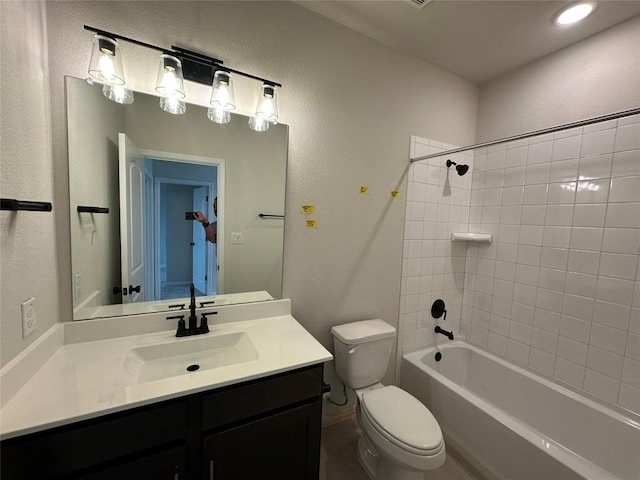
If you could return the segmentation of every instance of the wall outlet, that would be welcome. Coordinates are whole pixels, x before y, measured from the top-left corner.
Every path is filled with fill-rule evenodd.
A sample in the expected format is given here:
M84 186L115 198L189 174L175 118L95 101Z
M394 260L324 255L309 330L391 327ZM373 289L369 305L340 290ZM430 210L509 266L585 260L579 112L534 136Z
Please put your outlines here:
M74 299L77 300L81 298L83 293L82 284L82 274L80 273L75 273L74 276Z
M22 303L21 306L22 316L23 338L25 338L36 330L36 325L35 296Z

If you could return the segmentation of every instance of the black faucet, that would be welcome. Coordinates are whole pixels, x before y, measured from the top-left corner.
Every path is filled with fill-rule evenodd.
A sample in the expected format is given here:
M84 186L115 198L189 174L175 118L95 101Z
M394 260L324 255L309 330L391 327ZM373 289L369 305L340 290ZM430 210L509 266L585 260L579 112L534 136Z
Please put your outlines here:
M454 340L454 336L453 332L442 329L439 325L435 326L434 331L436 333L440 333L446 336L451 340Z
M195 288L193 283L191 283L190 288L190 307L189 305L190 313L188 323L188 327L185 326L185 322L183 316L175 317L168 317L171 318L180 318L178 324L178 328L176 332L176 337L182 337L208 333L209 331L206 315L211 314L217 314L217 312L213 312L202 315L200 326L198 326L197 321L196 309Z

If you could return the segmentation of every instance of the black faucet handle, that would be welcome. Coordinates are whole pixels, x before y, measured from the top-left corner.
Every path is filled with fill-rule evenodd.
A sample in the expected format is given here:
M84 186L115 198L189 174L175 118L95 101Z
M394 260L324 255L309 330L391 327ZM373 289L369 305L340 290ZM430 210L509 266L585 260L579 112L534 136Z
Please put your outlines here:
M209 332L207 315L217 315L218 313L219 312L215 311L213 312L202 313L200 324L199 328L201 333L207 333Z
M216 303L215 300L212 300L208 301L203 301L199 302L200 304L200 308L202 308L208 305L212 305Z
M186 325L184 318L184 315L178 315L174 316L170 316L165 318L168 320L178 319L178 325L176 333L176 337L180 337L185 336L185 332L187 332Z

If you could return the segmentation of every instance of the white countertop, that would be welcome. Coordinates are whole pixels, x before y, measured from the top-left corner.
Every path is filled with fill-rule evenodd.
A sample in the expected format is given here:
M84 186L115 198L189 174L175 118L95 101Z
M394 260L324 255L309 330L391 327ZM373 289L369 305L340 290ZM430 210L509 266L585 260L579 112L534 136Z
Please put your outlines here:
M173 330L115 338L67 344L62 345L0 410L0 438L5 439L172 398L242 382L331 360L333 356L290 315L217 324L210 321L210 335L223 335L236 332L248 333L258 354L257 359L233 365L187 373L178 376L136 384L123 376L121 367L128 350L141 346L172 342L184 342L202 337L201 335L177 339Z

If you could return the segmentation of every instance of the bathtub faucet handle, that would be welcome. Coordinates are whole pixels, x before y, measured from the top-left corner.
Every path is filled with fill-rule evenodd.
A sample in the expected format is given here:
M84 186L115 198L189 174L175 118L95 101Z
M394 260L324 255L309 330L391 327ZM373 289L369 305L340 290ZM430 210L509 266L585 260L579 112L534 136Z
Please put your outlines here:
M439 325L435 326L434 331L436 333L440 333L446 336L451 340L453 341L454 340L454 336L453 332L442 329Z
M442 299L438 299L432 304L431 311L432 317L437 319L443 316L444 313L444 316L443 321L447 319L446 318L447 312L445 303Z

